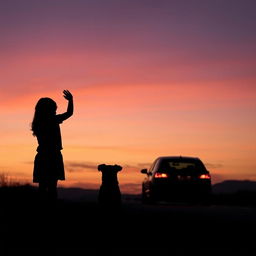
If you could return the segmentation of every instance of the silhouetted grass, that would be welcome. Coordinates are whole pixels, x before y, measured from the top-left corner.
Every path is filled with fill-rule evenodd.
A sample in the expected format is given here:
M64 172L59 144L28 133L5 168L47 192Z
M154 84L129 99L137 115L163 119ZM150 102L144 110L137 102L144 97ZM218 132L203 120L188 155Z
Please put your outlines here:
M38 197L38 193L37 188L32 186L28 184L15 184L17 185L1 186L0 189L0 200L1 204L7 205L24 204L30 204L37 201Z

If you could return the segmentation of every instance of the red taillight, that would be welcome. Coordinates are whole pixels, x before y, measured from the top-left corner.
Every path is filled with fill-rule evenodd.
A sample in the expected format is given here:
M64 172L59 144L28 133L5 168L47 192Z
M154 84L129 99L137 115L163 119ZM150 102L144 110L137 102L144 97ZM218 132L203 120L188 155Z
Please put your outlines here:
M198 177L201 179L211 179L211 176L208 174L203 174Z
M154 177L157 178L168 178L168 175L165 173L155 173Z

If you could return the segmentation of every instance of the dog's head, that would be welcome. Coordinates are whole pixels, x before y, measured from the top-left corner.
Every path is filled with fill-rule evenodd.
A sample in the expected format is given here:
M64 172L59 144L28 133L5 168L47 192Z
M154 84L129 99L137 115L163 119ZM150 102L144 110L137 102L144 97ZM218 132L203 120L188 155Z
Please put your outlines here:
M111 165L101 164L99 165L98 166L98 170L101 171L109 170L110 171L121 171L122 169L123 168L119 165Z

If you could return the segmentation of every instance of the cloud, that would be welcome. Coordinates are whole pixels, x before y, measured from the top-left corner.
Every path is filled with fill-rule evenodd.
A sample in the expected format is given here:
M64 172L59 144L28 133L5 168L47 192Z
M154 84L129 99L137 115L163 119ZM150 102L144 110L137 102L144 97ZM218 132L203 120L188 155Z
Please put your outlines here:
M224 166L222 164L218 163L205 163L206 168L213 169L221 168Z
M65 168L66 168L68 172L80 172L84 170L93 170L93 171L97 170L98 165L102 163L96 162L90 162L72 161L66 161L65 164ZM149 168L151 164L152 163L146 163L147 162L143 163L125 164L119 164L124 168L122 169L136 170L137 172L137 169ZM33 162L29 162L30 165Z
M133 165L129 164L122 165L123 168L136 169L141 169L150 167L152 163L138 163Z
M151 163L139 163L138 162L137 167L142 168L147 168L151 166L153 164Z
M90 169L88 170L93 170L93 171L97 170L98 163L88 162L79 162L67 161L69 162L65 162L65 167L68 172L80 172Z
M119 184L120 189L122 194L126 193L129 194L140 194L141 192L141 183L122 183L124 184Z
M66 161L65 163L65 167L71 168L75 168L82 169L80 168L87 169L93 169L97 168L97 163L89 162L82 162L76 161L78 162L72 161ZM30 165L35 163L32 161L24 161L23 163Z

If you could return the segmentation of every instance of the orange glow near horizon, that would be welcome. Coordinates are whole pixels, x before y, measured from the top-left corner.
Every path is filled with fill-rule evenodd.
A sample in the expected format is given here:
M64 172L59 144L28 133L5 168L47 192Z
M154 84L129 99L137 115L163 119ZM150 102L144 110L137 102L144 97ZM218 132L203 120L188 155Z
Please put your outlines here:
M256 138L252 136L254 121L242 115L238 121L239 110L233 111L232 100L238 98L238 94L222 94L224 100L214 107L208 100L200 101L199 93L204 88L194 89L191 101L188 94L182 94L184 88L173 86L173 91L177 92L177 98L172 93L168 94L168 86L161 86L149 88L143 85L134 87L130 86L117 87L113 86L99 87L70 91L74 93L75 109L75 115L61 125L63 143L64 147L63 152L66 168L66 181L59 182L61 186L77 186L87 188L98 188L101 182L100 175L97 171L97 165L102 163L111 164L120 164L125 166L119 176L120 186L125 192L139 192L143 177L140 173L140 169L149 167L150 163L159 155L187 155L198 156L205 162L213 177L213 182L218 182L225 179L255 179L254 172L255 166L249 161L254 157L255 145L251 145L251 140ZM6 119L3 141L1 169L15 179L31 181L33 162L36 146L36 140L32 135L29 129L29 124L32 119L35 102L40 98L39 94L22 97L10 102L10 112L5 112L1 114L14 118ZM49 95L56 100L59 112L64 112L67 103L62 97L61 92L52 91L47 92L41 96ZM209 88L202 92L214 96ZM227 116L233 112L237 113L235 117L231 119ZM246 165L247 172L240 174ZM242 127L237 125L244 118ZM182 104L182 99L186 99L186 104ZM166 104L168 97L171 104ZM245 105L251 103L247 101Z

